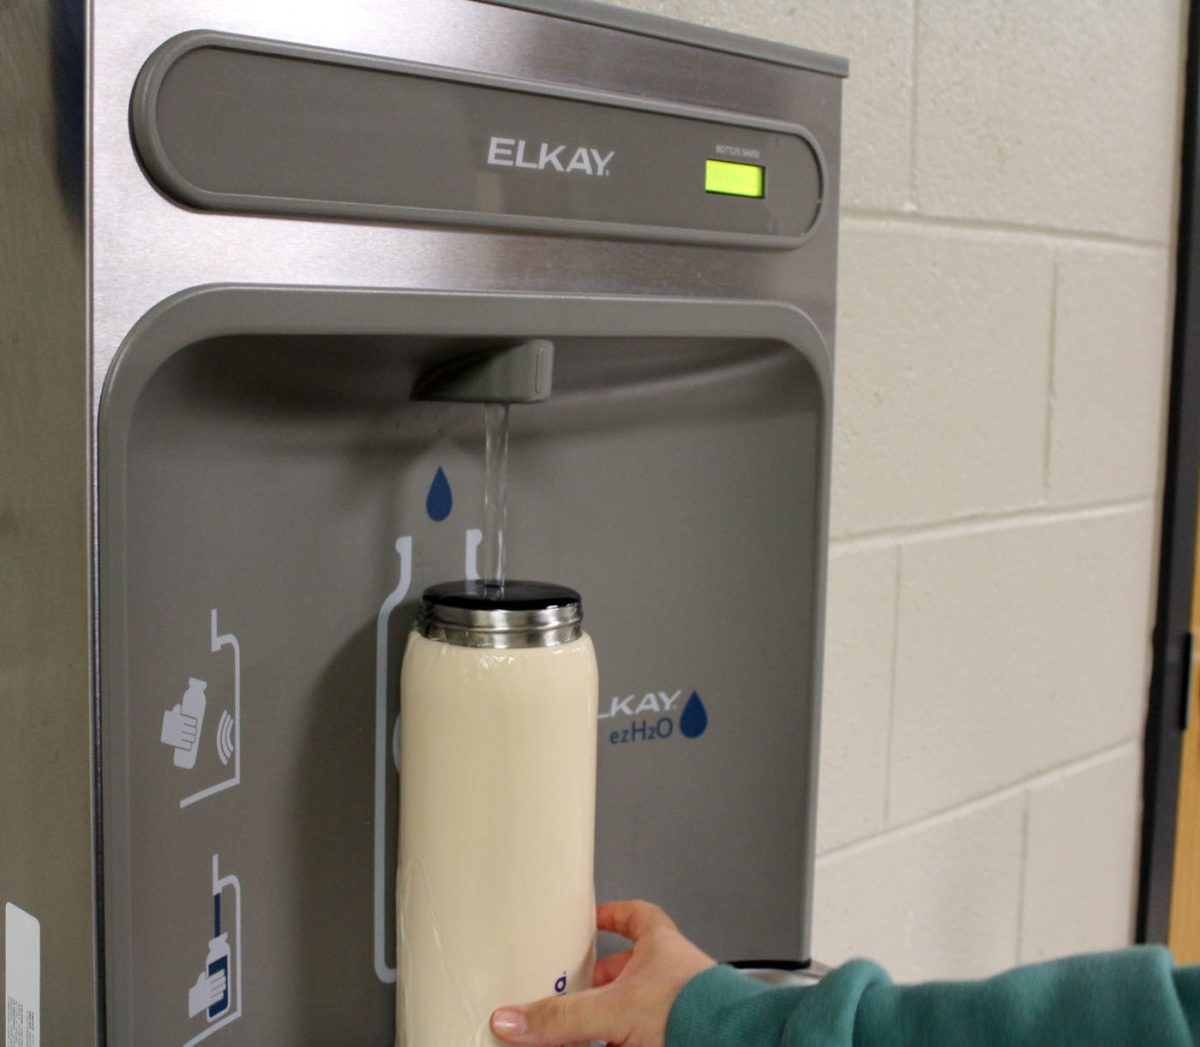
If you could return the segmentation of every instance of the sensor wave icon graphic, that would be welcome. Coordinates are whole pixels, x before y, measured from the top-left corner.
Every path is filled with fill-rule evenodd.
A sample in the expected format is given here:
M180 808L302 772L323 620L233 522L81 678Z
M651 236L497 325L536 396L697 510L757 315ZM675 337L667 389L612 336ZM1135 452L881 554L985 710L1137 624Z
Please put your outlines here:
M234 738L234 721L227 711L223 710L220 717L216 734L216 743L218 755L223 766L227 765L233 753L235 745Z

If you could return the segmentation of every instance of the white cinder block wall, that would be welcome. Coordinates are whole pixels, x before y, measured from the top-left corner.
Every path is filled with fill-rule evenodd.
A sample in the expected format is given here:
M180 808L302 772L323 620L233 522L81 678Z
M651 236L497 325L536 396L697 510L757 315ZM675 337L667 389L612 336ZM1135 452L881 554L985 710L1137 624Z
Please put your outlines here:
M814 951L826 963L869 954L904 979L980 975L1023 961L1130 943L1136 884L1142 726L1147 685L1162 448L1184 19L1183 0L622 0L627 6L848 56L833 518Z

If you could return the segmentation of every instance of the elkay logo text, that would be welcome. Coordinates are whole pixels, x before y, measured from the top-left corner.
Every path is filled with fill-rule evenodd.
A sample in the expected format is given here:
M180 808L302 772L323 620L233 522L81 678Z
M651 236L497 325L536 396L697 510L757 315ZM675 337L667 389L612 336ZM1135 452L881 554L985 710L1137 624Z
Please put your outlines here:
M628 717L633 719L618 729L609 730L608 740L611 745L629 744L634 742L664 740L673 736L677 729L684 738L696 739L706 731L709 716L697 691L693 691L681 708L677 708L684 691L678 690L672 693L658 691L612 698L608 710L599 712L599 719L606 720Z
M603 155L598 149L581 146L574 149L565 144L555 145L551 143L529 143L525 140L493 136L490 140L487 163L492 166L501 166L543 171L549 169L562 173L582 173L590 176L603 177L610 173L608 168L615 155L615 150Z

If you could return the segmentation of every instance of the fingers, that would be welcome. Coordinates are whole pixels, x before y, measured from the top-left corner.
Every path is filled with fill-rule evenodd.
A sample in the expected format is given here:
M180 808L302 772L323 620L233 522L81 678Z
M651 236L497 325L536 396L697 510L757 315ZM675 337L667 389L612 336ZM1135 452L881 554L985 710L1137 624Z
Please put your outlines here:
M597 962L593 977L593 986L597 989L609 984L619 976L632 957L634 951L630 949L618 954L607 957Z
M653 929L663 927L675 930L675 924L659 906L643 901L619 901L601 905L597 911L597 925L599 930L613 932L636 941Z
M580 1041L600 1040L611 1041L625 1038L622 1015L615 999L602 988L553 997L520 1007L500 1009L493 1013L491 1020L492 1032L505 1043L541 1045L547 1047Z

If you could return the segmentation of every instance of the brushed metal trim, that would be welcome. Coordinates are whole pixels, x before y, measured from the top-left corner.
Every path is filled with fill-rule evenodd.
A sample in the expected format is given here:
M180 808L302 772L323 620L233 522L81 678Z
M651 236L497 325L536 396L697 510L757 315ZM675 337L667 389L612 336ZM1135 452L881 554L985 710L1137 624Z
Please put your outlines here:
M849 75L849 64L847 59L812 50L777 43L734 32L705 27L671 18L618 8L586 0L481 0L486 3L546 14L554 17L613 28L646 36L684 42L708 49L748 56L775 63L844 78Z
M419 618L415 628L420 636L431 641L476 649L506 650L555 647L578 640L583 634L581 622L539 629L518 628L506 629L487 629L476 626L457 626L427 618Z
M581 605L576 600L561 605L533 610L524 610L499 607L495 609L460 608L429 600L427 595L422 600L414 628L424 638L459 646L488 649L512 649L556 646L579 639L583 635Z
M741 972L748 977L773 988L808 988L820 983L829 969L819 970L808 968L790 970L778 968L748 967L737 967Z

